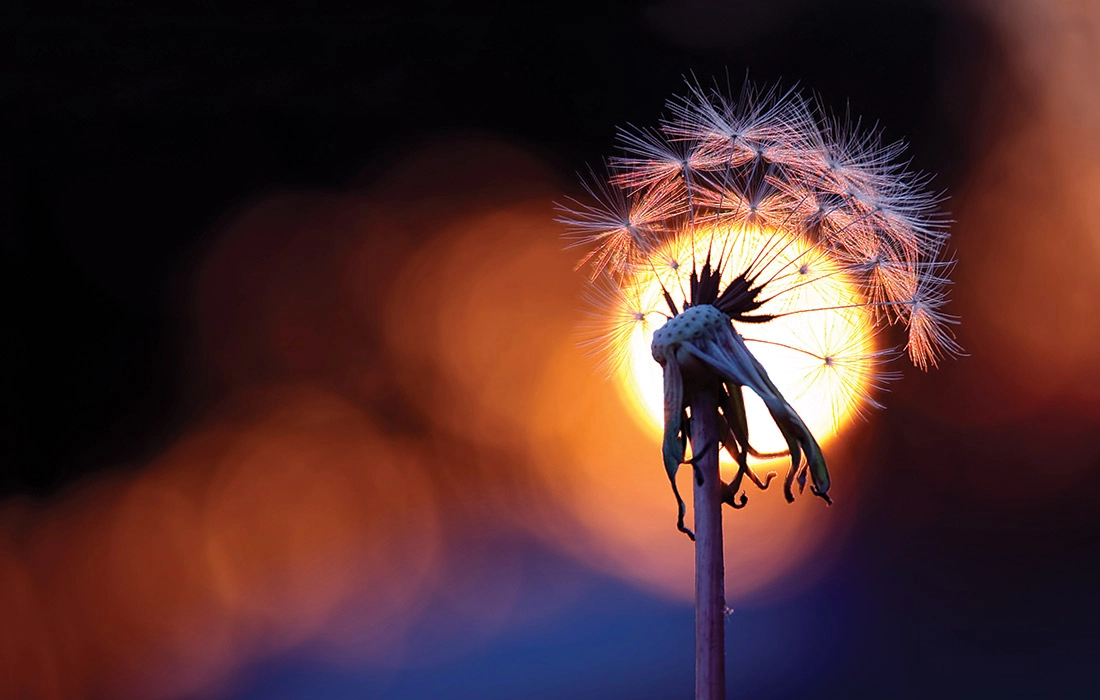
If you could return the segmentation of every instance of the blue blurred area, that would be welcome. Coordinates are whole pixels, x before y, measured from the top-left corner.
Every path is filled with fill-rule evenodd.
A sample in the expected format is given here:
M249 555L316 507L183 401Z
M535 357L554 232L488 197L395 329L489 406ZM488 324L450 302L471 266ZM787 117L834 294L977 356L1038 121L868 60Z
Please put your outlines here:
M954 565L937 571L927 568L927 554L912 540L899 539L887 548L872 535L853 538L826 571L785 600L745 604L734 600L727 628L727 697L778 700L811 698L916 700L927 698L1095 698L1100 685L1094 670L1100 647L1096 616L1086 604L1095 589L1088 561L1075 560L1076 579L1067 571L1048 571L1063 582L1063 597L1040 600L1024 572L1001 569L1002 577L979 579L969 568L996 570L1010 561L992 549L978 552L930 533L923 547L937 549L945 559L964 554ZM463 632L461 619L437 604L424 614L409 656L426 660L421 666L396 669L368 665L336 665L321 652L306 649L266 661L237 676L236 685L217 700L341 700L345 699L550 700L673 700L693 697L693 610L690 604L671 601L601 574L532 543L513 543L506 561L515 566L517 550L523 577L513 609L547 613L509 616L495 633ZM736 576L736 563L728 563L728 575Z
M439 658L439 646L457 645L462 651L439 663L400 670L369 667L337 667L309 653L286 656L255 668L246 682L228 697L234 700L291 700L311 698L452 698L459 699L554 698L593 699L618 696L644 698L689 697L692 680L692 607L654 597L618 581L600 577L543 551L539 556L561 568L557 572L583 584L583 592L556 616L526 625L512 625L483 642L473 633L468 649L460 631L453 629L453 621L438 617L445 611L431 609L415 634L409 657ZM527 578L515 605L538 608L547 592L547 580Z
M528 624L518 623L446 660L421 667L396 670L367 666L335 666L318 654L307 651L270 660L246 673L224 700L391 699L445 698L457 700L502 700L520 698L535 700L602 700L608 698L662 699L691 698L693 683L693 607L647 593L624 582L599 575L545 550L528 549L525 566L553 572L552 576L528 576L515 605L536 608L565 581L581 586L579 594L556 614ZM809 696L827 677L848 644L841 621L845 609L843 584L832 580L791 601L767 607L736 609L728 619L728 646L730 697L776 698ZM465 645L460 630L449 629L452 621L438 617L439 611L428 612L410 656L436 657L440 645Z

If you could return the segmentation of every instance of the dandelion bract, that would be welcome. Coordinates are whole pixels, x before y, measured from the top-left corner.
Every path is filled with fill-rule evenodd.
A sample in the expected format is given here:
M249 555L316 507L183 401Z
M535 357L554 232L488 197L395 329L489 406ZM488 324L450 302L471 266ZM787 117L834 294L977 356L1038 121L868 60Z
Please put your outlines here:
M901 159L903 143L883 143L880 133L849 117L837 118L795 90L759 90L746 83L737 97L692 82L684 95L669 100L665 116L655 128L623 128L618 133L620 152L606 162L606 173L588 176L584 196L558 206L569 243L587 248L580 265L589 272L597 336L594 342L649 415L664 423L664 462L675 490L675 470L683 461L691 420L682 384L702 368L719 383L720 441L738 470L722 490L725 503L744 506L743 479L767 486L748 464L780 453L792 463L784 483L788 498L809 479L813 492L828 499L829 478L815 434L835 433L846 417L875 406L879 388L892 377L888 363L904 354L921 370L961 351L950 329L955 320L943 310L953 259L946 253L947 219L937 210L942 197L929 189L929 176L910 171ZM903 329L904 348L890 348L878 331L893 324Z

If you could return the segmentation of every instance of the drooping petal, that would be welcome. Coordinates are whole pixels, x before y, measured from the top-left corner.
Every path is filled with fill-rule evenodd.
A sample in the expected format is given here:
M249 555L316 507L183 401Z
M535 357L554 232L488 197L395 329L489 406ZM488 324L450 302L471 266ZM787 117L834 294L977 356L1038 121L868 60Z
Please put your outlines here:
M798 447L805 451L807 467L812 481L812 492L831 504L831 500L827 494L831 484L823 454L815 438L797 413L783 397L768 376L766 371L756 358L746 348L740 336L736 336L740 348L744 349L749 359L757 368L758 375L770 391L770 397L760 395L784 437L791 452L792 470L797 470L800 462ZM785 483L785 494L789 502L793 500L790 481L790 473ZM804 483L804 475L800 480L800 485Z
M739 489L743 478L749 471L747 461L749 449L749 439L747 417L741 387L725 384L725 390L719 392L719 405L724 419L721 424L725 426L726 434L722 439L727 451L738 462L738 472L730 484L734 497Z
M664 373L664 433L662 449L664 465L677 503L678 511L677 528L694 540L694 534L685 525L686 505L679 493L676 481L677 472L685 457L685 445L684 441L685 427L683 402L684 390L681 370L674 353L669 353L664 359L663 365Z
M792 484L801 465L801 456L805 453L813 486L813 492L829 501L827 494L830 481L821 449L806 425L777 389L765 370L748 349L739 335L734 332L731 325L727 323L721 325L713 338L697 339L681 346L683 352L704 363L724 381L735 385L748 387L761 398L787 443L791 459L791 465L785 483L785 493L788 500L793 500Z

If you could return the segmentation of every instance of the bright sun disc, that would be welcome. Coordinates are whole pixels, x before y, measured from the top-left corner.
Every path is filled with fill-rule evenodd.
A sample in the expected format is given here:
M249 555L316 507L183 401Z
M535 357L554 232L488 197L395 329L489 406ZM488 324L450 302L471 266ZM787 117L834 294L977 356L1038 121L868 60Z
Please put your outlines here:
M652 265L641 269L626 283L619 315L646 318L619 336L619 382L636 417L659 437L663 429L663 374L651 351L653 332L663 324L669 312L661 288L666 289L678 308L682 310L693 258L700 267L710 249L714 260L723 260L722 288L756 261L759 283L769 280L759 298L767 301L755 314L786 314L765 323L733 323L782 394L821 443L825 443L844 426L868 399L875 356L873 314L865 307L862 295L846 273L816 250L811 251L803 240L784 232L747 228L717 227L710 230L696 229L694 244L687 233L651 257ZM751 445L760 452L781 452L787 445L761 400L750 390L744 391ZM723 451L723 464L734 464Z

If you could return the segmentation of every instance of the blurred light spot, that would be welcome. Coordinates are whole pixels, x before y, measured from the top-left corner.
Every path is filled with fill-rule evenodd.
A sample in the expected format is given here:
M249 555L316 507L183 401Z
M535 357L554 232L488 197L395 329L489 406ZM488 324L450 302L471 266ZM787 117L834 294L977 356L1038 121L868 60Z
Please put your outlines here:
M992 132L987 119L975 124L974 142L992 144L973 172L963 195L956 236L959 251L959 312L964 315L965 344L976 360L967 364L975 380L985 384L984 391L967 392L959 402L943 407L963 422L986 424L1048 411L1043 404L1069 400L1100 402L1100 375L1092 370L1100 353L1100 326L1091 322L1100 293L1100 199L1094 195L1100 180L1100 94L1093 87L1100 82L1100 6L1086 0L974 2L975 6L1003 40L1007 65L997 65L988 80L986 112L1001 117Z

